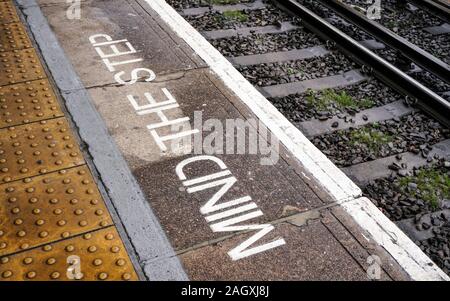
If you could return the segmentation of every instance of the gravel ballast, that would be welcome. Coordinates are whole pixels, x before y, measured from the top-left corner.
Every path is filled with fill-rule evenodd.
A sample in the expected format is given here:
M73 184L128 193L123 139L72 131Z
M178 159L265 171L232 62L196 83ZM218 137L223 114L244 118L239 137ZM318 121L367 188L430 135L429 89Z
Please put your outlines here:
M432 145L450 137L450 131L442 126L434 120L421 113L414 113L398 119L387 120L378 123L365 126L361 128L338 131L313 138L312 141L329 159L339 167L344 167L406 152L412 152L417 154L421 154L426 157L429 152Z
M405 98L375 79L371 79L359 84L337 89L332 89L333 92L339 95L346 94L359 104L362 102L364 103L356 108L349 106L341 106L334 101L325 103L325 105L317 105L317 101L311 101L311 99L315 100L324 98L325 91L311 92L300 94L290 95L286 97L274 98L269 98L269 101L292 122L295 124L312 119L327 119L337 115L341 119L351 119L351 116L364 109L380 106L397 101ZM310 97L313 93L314 98Z

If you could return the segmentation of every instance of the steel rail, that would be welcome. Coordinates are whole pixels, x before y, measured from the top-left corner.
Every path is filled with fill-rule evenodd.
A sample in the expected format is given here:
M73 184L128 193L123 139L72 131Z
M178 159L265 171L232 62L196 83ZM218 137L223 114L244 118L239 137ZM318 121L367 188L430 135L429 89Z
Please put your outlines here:
M450 127L450 103L417 81L371 51L305 7L294 0L276 0L275 2L282 8L300 18L305 26L324 40L331 41L344 53L356 62L363 66L369 67L376 77L402 94L407 95L412 99L417 100L417 105L426 112L444 124L445 126Z
M320 0L318 1L339 15L376 38L381 42L395 49L400 52L406 57L424 69L440 78L442 80L450 84L450 66L441 60L405 39L394 33L382 25L375 21L371 20L359 12L338 0Z
M448 23L450 23L450 4L447 4L440 1L426 0L407 0L411 2L416 6L428 11L429 12L435 15L440 18L444 21Z

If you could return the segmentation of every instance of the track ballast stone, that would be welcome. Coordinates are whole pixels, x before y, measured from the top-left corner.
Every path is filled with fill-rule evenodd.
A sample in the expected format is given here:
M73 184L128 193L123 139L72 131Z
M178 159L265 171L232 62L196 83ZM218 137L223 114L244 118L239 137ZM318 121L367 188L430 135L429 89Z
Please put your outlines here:
M233 29L241 27L255 27L273 25L278 25L282 22L295 21L292 17L272 6L268 6L263 9L252 10L228 11L223 13L217 12L209 12L209 13L197 16L186 16L185 19L199 31L207 31L223 29Z
M434 160L429 166L418 168L414 168L410 174L406 175L402 175L398 173L394 173L388 178L375 180L368 184L364 189L364 195L368 197L384 214L394 221L399 221L411 219L415 228L418 233L426 232L429 238L414 241L445 273L450 274L450 160L443 158L439 158Z
M327 96L327 91L311 91L306 93L291 95L285 97L269 98L270 102L293 123L296 124L313 119L325 120L337 116L345 122L351 122L352 116L356 113L362 110L380 106L400 100L404 100L404 96L400 95L388 87L384 85L374 78L359 84L341 88L328 90L336 94L340 95L344 94L353 99L357 107L348 106L343 106L335 101L328 101Z
M427 224L419 218L428 213L450 208L450 167L444 167L450 163L444 159L438 160L432 160L436 163L420 168L415 168L407 174L393 172L390 177L383 179L378 179L369 183L364 189L365 195L371 199L391 220L398 221L414 217L418 230L426 230Z
M356 129L342 130L316 137L312 139L313 144L317 147L334 163L340 167L345 167L365 162L406 152L411 152L422 155L426 158L432 147L432 145L450 137L450 131L442 126L436 121L421 113L414 113L402 117L371 124Z
M439 228L439 232L435 234L432 238L425 240L417 242L421 250L431 258L445 273L450 274L450 216L442 217L442 219L445 220L445 224Z
M306 32L302 29L297 29L279 34L253 34L249 36L243 37L236 36L228 38L219 39L210 41L210 43L226 57L234 57L246 55L264 54L272 52L287 51L297 49L302 49L322 44L320 41L314 34Z

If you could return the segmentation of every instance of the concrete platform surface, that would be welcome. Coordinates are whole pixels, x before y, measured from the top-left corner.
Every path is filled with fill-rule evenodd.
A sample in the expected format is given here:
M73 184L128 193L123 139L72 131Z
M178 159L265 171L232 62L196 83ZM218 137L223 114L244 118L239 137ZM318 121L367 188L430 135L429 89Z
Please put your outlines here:
M445 279L445 275L388 220L366 199L361 198L361 191L317 150L246 81L186 23L163 1L125 0L81 1L79 19L65 0L17 0L17 5L49 71L87 154L94 173L103 188L99 190L110 203L111 216L142 280L382 280Z

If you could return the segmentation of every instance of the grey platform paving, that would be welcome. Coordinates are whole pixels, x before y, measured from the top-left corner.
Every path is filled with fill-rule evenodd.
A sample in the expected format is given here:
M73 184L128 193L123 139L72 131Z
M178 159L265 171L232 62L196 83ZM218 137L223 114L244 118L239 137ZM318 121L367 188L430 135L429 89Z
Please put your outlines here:
M166 151L162 152L147 127L161 120L155 113L139 114L146 110L135 110L128 95L133 95L136 106L145 106L149 94L158 102L167 100L167 91L176 99L178 106L164 112L168 120L187 117L191 120L180 123L190 129L195 129L194 112L201 112L203 120L214 118L222 122L226 119L253 119L254 115L205 65L149 8L143 9L144 1L121 0L83 1L81 20L66 19L67 5L64 0L40 1L40 7L32 0L20 0L23 12L30 24L30 30L34 35L82 139L86 142L93 161L138 259L137 265L142 269L149 280L185 279L230 280L367 280L368 255L378 255L382 261L381 279L403 280L408 278L402 269L384 249L370 242L362 229L308 176L308 172L291 160L291 156L282 145L276 152L280 159L272 157L273 165L261 165L262 155L238 155L214 154L238 181L224 194L226 202L248 195L262 214L251 220L252 225L269 224L274 228L254 243L261 246L284 238L285 244L234 261L228 252L254 235L256 231L215 232L200 209L219 189L207 189L190 193L177 175L176 168L180 163L198 156L191 153L183 154L182 150L192 150L192 145L182 140ZM125 39L135 47L137 53L117 57L123 60L142 58L139 62L122 65L113 72L108 71L88 37L97 34L109 35L114 41ZM149 68L155 72L156 78L151 82L144 82L143 78L131 85L118 85L114 79L116 72L125 71L127 75L134 68ZM183 169L188 179L196 179L220 171L217 164L210 161L199 161ZM160 136L173 134L174 129L166 127L157 130ZM212 130L200 134L204 139ZM239 126L237 132L242 133L245 129ZM265 141L261 131L258 137ZM123 47L124 42L113 44Z

